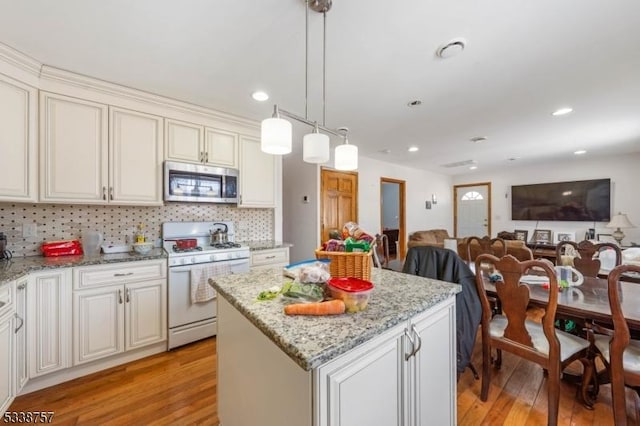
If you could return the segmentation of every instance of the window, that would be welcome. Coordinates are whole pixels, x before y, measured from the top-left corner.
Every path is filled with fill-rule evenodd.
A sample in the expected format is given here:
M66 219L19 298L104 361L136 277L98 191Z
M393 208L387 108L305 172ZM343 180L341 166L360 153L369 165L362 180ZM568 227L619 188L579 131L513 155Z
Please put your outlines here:
M476 191L469 191L462 196L461 200L464 201L469 201L482 200L483 198L482 194Z

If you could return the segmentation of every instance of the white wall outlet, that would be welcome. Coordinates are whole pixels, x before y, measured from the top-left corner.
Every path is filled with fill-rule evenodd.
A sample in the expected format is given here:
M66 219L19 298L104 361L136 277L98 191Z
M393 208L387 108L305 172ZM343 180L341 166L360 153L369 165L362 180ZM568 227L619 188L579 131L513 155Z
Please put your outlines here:
M37 237L37 224L35 223L23 223L22 230L23 239L24 238L32 238Z

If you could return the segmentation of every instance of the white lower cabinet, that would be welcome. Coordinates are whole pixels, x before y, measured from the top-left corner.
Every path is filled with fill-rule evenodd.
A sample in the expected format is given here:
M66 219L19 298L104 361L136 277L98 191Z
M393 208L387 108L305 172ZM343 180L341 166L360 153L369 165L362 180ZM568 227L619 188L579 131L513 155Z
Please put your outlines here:
M76 268L73 295L73 345L74 349L73 360L75 366L163 341L167 339L166 302L166 265L164 261L150 261L125 264L96 266ZM152 271L157 271L158 276L152 277Z
M27 325L29 377L30 379L67 368L71 365L71 319L72 291L71 268L64 268L34 273L29 276L27 288Z
M286 267L289 263L289 247L282 247L278 248L270 249L251 251L251 269L264 269L278 267Z
M319 426L356 426L366 424L423 426L421 425L456 425L455 354L455 316L453 304L447 302L418 315L406 323L392 329L347 354L320 367L317 379Z
M13 323L13 312L11 312L0 316L0 413L4 413L14 399L12 371L13 373L14 340L13 336L14 332Z

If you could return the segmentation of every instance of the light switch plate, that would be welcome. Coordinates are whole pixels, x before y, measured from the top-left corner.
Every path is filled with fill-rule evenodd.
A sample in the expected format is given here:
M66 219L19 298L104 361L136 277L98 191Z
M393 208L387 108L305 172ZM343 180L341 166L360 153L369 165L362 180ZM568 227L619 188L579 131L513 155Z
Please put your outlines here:
M37 224L35 223L23 223L22 230L22 234L23 238L32 238L37 237Z

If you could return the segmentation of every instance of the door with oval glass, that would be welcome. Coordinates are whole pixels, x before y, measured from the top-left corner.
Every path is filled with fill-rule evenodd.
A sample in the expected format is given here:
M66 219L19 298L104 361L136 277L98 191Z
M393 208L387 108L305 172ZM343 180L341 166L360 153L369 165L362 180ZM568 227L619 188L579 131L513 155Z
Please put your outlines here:
M454 233L457 238L461 238L471 236L478 236L491 235L491 182L485 182L483 183L478 183L459 185L454 185L454 201L455 205L454 210Z

